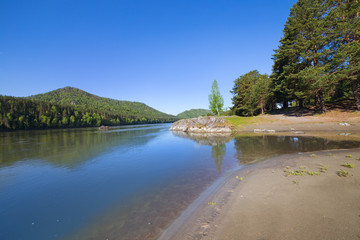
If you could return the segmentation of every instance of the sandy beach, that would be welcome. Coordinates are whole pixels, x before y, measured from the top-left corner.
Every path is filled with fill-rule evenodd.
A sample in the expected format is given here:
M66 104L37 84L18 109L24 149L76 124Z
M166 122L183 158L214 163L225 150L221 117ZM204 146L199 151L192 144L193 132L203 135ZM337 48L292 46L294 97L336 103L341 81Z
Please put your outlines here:
M285 155L269 159L260 163L232 171L216 182L184 211L163 233L159 239L291 239L360 239L360 159L360 149L353 149L349 150L333 150ZM339 176L339 171L348 176Z

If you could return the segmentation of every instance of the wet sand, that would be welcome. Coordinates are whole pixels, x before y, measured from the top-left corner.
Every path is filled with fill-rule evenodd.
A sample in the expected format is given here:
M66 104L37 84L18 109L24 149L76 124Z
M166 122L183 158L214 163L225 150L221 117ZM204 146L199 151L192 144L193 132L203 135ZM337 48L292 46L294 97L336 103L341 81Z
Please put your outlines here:
M353 149L349 150L332 150L280 156L272 158L254 165L230 172L216 182L195 201L163 232L159 239L290 239L360 239L360 159L360 149ZM336 173L340 170L347 172L349 176L341 177ZM341 165L347 163L352 164L355 168L348 168ZM299 171L301 175L291 175L294 171Z

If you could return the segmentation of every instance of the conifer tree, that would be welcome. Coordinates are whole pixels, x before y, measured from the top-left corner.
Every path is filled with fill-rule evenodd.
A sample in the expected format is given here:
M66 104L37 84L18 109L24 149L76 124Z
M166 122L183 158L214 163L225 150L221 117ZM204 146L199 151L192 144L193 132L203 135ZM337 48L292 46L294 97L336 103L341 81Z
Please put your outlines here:
M292 99L296 99L302 107L304 101L310 102L309 96L320 100L319 103L321 111L325 111L324 95L334 84L328 76L329 63L331 58L332 51L328 47L328 38L327 31L329 25L325 18L328 10L328 5L324 4L324 0L300 0L291 8L290 15L284 28L284 35L280 42L279 50L275 50L273 72L272 76L275 96L279 95L285 100Z
M360 12L360 4L359 0L338 0L336 1L327 1L331 9L328 15L329 21L331 22L332 26L330 34L331 40L330 47L334 50L335 54L332 60L332 71L333 77L339 81L344 81L350 84L356 104L358 110L360 110L360 38L360 20L359 16Z
M264 113L270 94L269 85L270 85L270 81L269 77L265 74L261 74L256 70L254 70L241 76L234 81L234 86L231 92L234 95L232 99L234 105L232 109L235 114L240 115L248 116L249 115L255 115L260 113Z

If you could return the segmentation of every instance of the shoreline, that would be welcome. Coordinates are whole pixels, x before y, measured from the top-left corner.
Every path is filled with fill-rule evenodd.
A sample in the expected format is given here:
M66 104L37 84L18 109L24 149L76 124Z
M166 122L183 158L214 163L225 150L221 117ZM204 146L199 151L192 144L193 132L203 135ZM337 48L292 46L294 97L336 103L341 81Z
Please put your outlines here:
M272 130L283 132L294 131L360 131L360 115L358 112L340 111L328 111L327 113L310 115L283 114L269 114L261 115L254 117L246 119L243 124L236 124L234 131L237 133L240 132L248 132L258 128ZM224 117L227 118L233 118L231 117ZM240 120L240 122L244 120Z
M360 161L355 159L360 157L360 148L346 149L327 150L297 154L287 154L273 157L261 162L232 170L216 181L204 192L177 218L162 232L158 239L237 239L241 238L248 239L307 239L315 238L338 239L346 239L360 237L360 202L357 203L360 198ZM328 168L324 173L320 172L319 176L285 176L284 169L288 167L296 169L304 165L312 172L319 171L319 164L325 164ZM347 177L339 177L336 173L339 169L344 169L351 174ZM355 166L352 170L339 166L346 162L350 162ZM321 203L311 202L315 195ZM347 191L339 195L332 195L336 192ZM317 218L320 211L324 216ZM348 189L353 189L352 193L347 193ZM324 218L326 223L318 223ZM338 214L330 213L336 209ZM350 204L350 209L343 205ZM335 215L330 217L324 215ZM339 203L340 199L344 204ZM343 226L344 231L340 231ZM301 211L296 210L300 207Z

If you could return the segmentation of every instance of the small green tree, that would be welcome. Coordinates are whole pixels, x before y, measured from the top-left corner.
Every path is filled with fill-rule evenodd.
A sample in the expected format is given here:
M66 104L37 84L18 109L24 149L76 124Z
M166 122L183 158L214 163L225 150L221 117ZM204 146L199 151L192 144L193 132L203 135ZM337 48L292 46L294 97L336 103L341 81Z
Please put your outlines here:
M211 111L215 114L219 116L222 111L223 105L224 105L224 101L222 96L220 93L216 79L213 82L211 90L211 94L209 96L209 107Z

